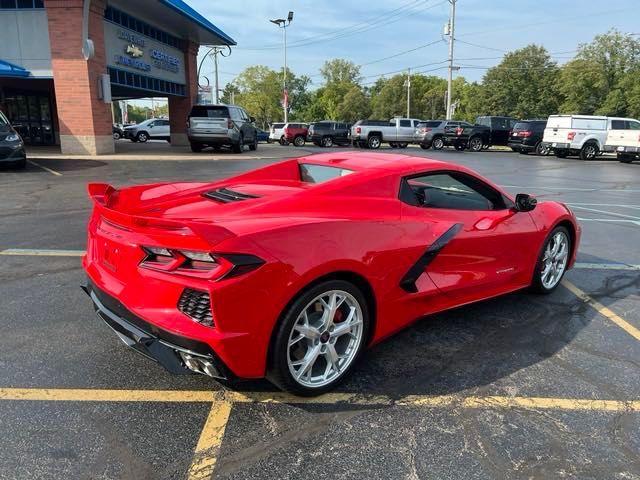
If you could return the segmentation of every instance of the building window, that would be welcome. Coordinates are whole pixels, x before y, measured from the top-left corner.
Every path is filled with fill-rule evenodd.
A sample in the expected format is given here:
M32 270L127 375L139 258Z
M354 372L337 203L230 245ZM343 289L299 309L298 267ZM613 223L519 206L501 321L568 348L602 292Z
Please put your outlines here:
M186 96L186 90L185 85L146 76L109 67L109 73L112 84L159 93L178 96Z
M183 51L183 44L182 40L133 17L132 16L113 7L107 6L105 10L105 19L146 36L154 39L160 42ZM41 5L43 0L17 0L19 2L23 1L40 3ZM15 0L0 0L4 6L4 2L15 3Z
M44 7L43 0L0 0L0 9L43 9Z

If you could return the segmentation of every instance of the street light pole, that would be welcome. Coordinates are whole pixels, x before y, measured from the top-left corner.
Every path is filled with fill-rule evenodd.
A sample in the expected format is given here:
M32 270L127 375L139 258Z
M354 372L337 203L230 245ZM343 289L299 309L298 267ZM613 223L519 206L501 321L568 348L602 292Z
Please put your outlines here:
M294 15L293 11L289 11L287 19L274 19L269 21L274 24L283 29L284 51L284 58L283 81L283 102L282 100L284 115L284 123L288 123L288 102L287 79L287 36L286 31L287 27L291 24Z
M449 57L448 80L447 98L446 107L446 119L450 120L452 116L451 108L452 94L452 79L454 67L453 63L454 61L454 44L455 22L455 9L457 0L449 0L451 7L450 17L448 29L449 39Z
M406 83L407 89L407 111L406 118L410 118L410 104L411 84L411 71L409 67L407 74L407 79Z

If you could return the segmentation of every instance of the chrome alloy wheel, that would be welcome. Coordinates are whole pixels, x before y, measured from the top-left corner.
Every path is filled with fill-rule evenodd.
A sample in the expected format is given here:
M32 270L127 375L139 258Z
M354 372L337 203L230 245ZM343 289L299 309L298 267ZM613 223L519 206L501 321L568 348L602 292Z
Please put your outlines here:
M287 360L289 371L296 382L305 387L316 388L332 383L345 372L356 356L363 338L363 313L360 305L353 295L341 290L330 290L319 295L306 305L297 318L288 339Z
M542 261L541 282L544 288L549 290L555 287L562 277L567 265L569 249L569 239L564 231L557 231L547 244Z

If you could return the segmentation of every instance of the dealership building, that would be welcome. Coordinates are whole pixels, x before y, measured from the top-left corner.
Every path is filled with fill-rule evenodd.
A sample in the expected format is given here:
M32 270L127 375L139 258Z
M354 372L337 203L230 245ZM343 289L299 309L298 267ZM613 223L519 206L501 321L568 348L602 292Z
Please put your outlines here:
M198 94L197 56L200 45L235 45L234 40L181 0L0 0L0 108L29 145L59 145L63 154L105 154L115 152L112 134L112 101L150 97L164 97L168 99L172 145L187 145L186 122L188 113Z

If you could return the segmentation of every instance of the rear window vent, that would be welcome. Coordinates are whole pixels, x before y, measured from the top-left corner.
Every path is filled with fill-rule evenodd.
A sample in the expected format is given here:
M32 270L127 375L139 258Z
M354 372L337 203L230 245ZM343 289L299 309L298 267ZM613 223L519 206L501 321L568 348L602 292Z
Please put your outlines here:
M238 192L225 188L220 188L218 189L204 193L203 196L223 203L227 203L246 200L259 197L252 195L246 194Z

